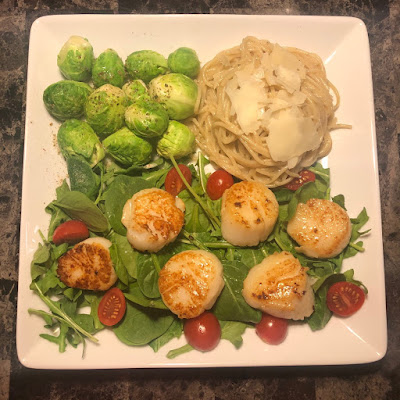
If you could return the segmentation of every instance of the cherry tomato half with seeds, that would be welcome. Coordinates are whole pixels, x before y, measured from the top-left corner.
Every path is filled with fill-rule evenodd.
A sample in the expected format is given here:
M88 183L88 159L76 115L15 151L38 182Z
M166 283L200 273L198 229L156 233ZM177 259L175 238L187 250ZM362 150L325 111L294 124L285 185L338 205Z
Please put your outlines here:
M361 308L365 300L365 294L362 288L350 282L342 281L334 284L330 287L327 293L327 306L334 314L345 317L353 314Z
M213 200L217 200L221 198L226 189L230 188L234 183L233 176L226 171L221 169L216 171L211 174L207 181L206 190L209 197Z
M115 287L106 292L102 298L99 304L98 309L98 316L100 321L103 325L110 326L116 325L119 321L120 322L124 315L126 310L126 302L125 297L122 291L119 288Z
M89 237L89 231L86 225L82 221L76 220L69 220L59 225L55 230L53 234L53 238L52 239L54 244L58 245L63 243L74 244L79 242Z
M305 184L306 183L310 182L314 182L316 178L315 174L311 171L307 170L304 170L299 173L299 178L296 178L284 186L286 188L290 190L295 191Z
M288 320L280 318L264 313L263 313L261 321L256 325L256 332L259 337L266 343L273 345L277 345L283 342L287 336L288 326Z
M167 174L165 181L165 190L174 196L177 196L180 192L186 188L183 182L176 169L172 168ZM182 164L178 164L179 168L189 185L191 185L192 181L192 175L190 169L186 165Z
M214 349L219 343L221 336L221 328L218 320L211 312L204 312L204 313L194 318L186 320L184 324L184 331L185 337L188 343L197 350L205 352Z

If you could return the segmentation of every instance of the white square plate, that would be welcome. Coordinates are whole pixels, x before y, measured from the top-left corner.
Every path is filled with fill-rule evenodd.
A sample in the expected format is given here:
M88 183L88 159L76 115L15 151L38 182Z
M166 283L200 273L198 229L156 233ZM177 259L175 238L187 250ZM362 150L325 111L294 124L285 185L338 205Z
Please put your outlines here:
M36 20L31 29L28 72L25 145L22 204L17 329L17 344L19 360L27 367L53 369L126 368L158 367L265 366L342 364L366 363L378 360L385 355L387 344L384 274L379 191L371 68L367 31L362 20L346 17L270 16L195 15L71 15L44 17ZM43 309L46 305L29 289L31 260L40 240L39 229L46 231L49 219L43 208L55 197L55 189L66 176L65 162L57 150L56 135L59 125L47 113L42 100L43 91L50 84L62 78L56 64L57 54L63 44L72 34L88 38L94 48L96 56L108 48L114 48L124 60L133 50L152 49L166 56L177 48L183 46L194 48L203 64L214 57L219 51L238 45L245 36L251 35L287 46L294 46L320 55L326 66L328 77L337 87L341 95L341 106L337 113L338 121L353 125L353 130L333 131L333 149L328 159L332 177L332 194L344 194L350 216L354 217L366 206L370 219L368 226L372 233L363 240L367 251L345 261L343 270L354 268L356 278L364 282L369 290L368 298L361 310L349 319L332 318L326 328L313 333L306 324L291 326L286 341L278 346L269 346L260 341L253 330L246 330L243 346L237 351L230 342L224 341L212 352L204 353L193 351L170 360L165 357L169 350L184 344L184 338L173 341L156 353L149 347L129 347L119 342L112 332L105 330L98 334L100 345L88 344L85 358L81 359L81 350L68 347L66 353L60 354L57 347L40 338L39 334L46 331L40 318L28 315L28 307Z

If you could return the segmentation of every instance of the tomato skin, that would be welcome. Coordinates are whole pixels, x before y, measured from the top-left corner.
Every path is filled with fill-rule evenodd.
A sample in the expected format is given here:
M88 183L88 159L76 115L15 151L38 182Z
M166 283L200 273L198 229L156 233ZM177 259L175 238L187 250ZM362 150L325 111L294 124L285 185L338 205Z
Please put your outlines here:
M259 337L266 343L273 345L277 345L283 342L287 336L288 328L288 320L280 318L269 315L270 314L263 313L261 321L256 325L256 332Z
M74 244L79 242L89 237L89 231L86 225L82 221L76 220L69 220L59 225L55 230L53 234L53 238L52 239L54 244L58 245L63 243Z
M211 174L207 181L206 190L209 197L213 200L217 200L222 197L225 190L231 187L234 183L233 176L226 171L221 169L216 171Z
M174 196L177 196L180 192L186 188L183 182L176 169L172 168L167 174L165 181L165 190ZM180 170L190 186L192 182L192 175L190 169L186 165L182 164L177 164Z
M346 317L352 315L359 310L362 306L365 300L365 294L362 288L350 282L342 281L333 284L329 289L327 293L327 305L330 310L336 315Z
M186 320L184 324L184 332L187 342L196 349L204 352L212 350L218 345L221 337L221 328L218 320L211 312L204 312L204 313L194 318Z
M286 188L290 190L295 191L308 182L314 182L316 178L315 174L311 171L307 170L304 170L299 173L300 177L294 179L290 182L283 186Z
M119 288L115 287L106 292L99 304L98 309L98 316L100 321L103 325L110 326L116 325L119 321L120 322L124 315L126 310L126 302L125 297L122 291Z

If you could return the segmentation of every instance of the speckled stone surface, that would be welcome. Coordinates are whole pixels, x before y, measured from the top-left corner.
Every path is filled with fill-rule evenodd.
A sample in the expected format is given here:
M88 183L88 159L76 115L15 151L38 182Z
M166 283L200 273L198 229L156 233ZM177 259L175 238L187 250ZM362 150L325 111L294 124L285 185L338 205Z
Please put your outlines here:
M400 81L400 2L396 0L192 0L148 0L144 1L112 0L1 0L0 5L0 254L0 399L47 399L51 400L94 399L108 400L131 399L228 399L367 400L400 399L400 275L398 271L400 260L400 191L399 187ZM15 344L16 298L17 292L19 225L23 152L26 68L30 25L35 19L44 15L71 13L223 13L246 14L346 15L360 18L366 23L369 34L372 58L384 241L388 320L388 352L382 361L368 365L337 367L177 370L139 370L67 372L30 370L23 367L17 359Z

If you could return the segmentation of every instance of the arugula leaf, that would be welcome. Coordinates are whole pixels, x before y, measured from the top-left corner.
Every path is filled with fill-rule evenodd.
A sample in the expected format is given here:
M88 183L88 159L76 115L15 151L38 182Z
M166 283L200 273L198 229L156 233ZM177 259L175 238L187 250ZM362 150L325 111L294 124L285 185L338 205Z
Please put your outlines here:
M167 354L167 358L170 359L176 358L178 356L191 351L195 349L189 344L186 344L181 347L173 350L170 350Z
M242 336L245 331L248 327L252 327L253 326L242 322L232 321L219 321L221 328L221 338L230 341L234 345L236 349L240 348L243 342Z

